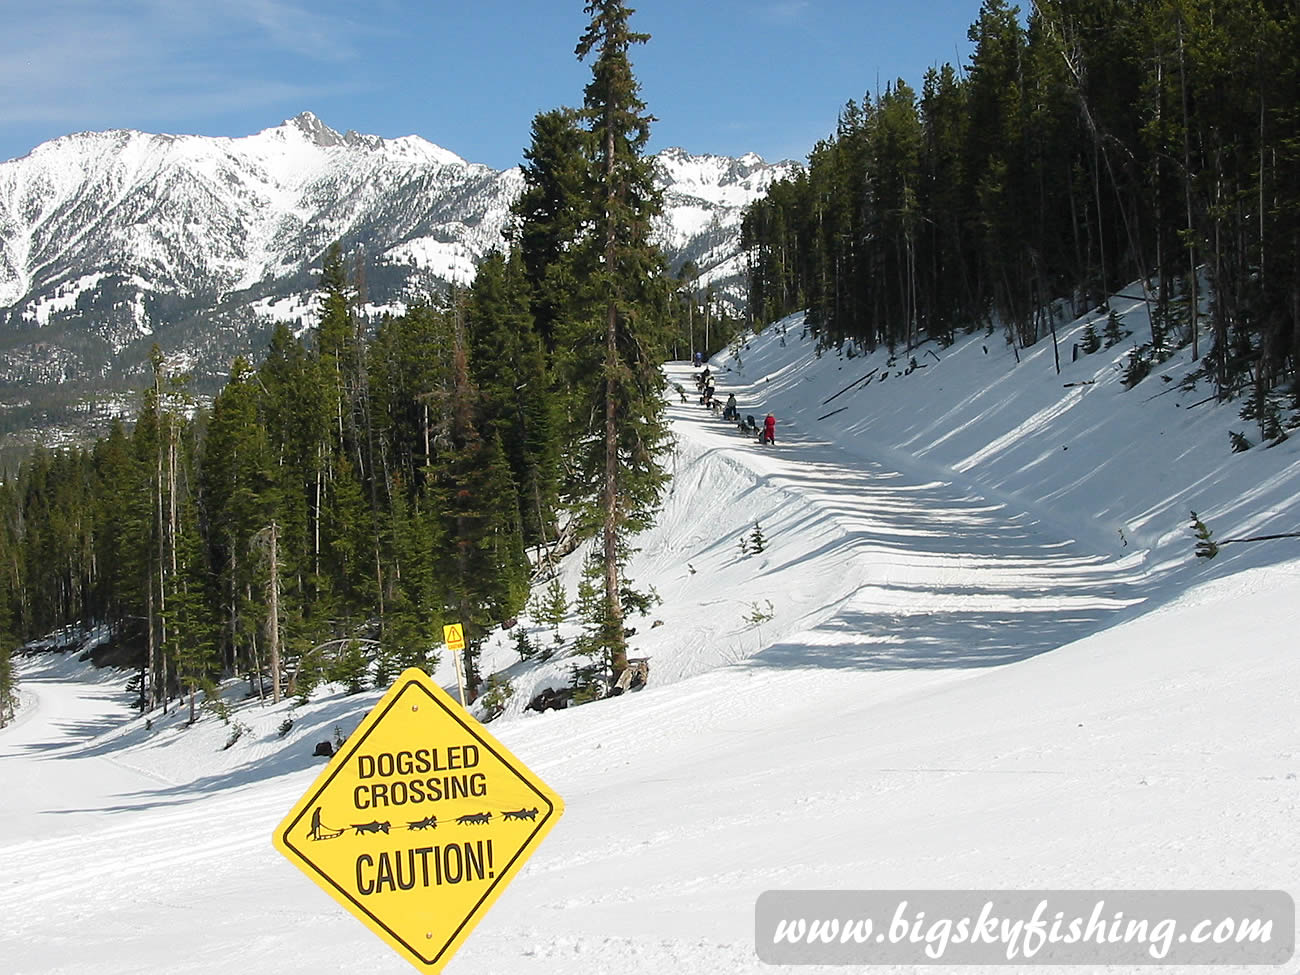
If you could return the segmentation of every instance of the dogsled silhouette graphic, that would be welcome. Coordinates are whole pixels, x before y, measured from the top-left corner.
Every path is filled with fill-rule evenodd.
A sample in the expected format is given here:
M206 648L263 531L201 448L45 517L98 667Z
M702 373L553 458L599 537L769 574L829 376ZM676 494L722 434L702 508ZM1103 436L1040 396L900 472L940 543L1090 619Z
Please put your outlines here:
M344 829L331 829L322 825L321 814L321 809L318 807L314 809L311 819L311 826L309 832L309 837L313 840L325 840L334 839L342 836L345 831Z
M374 820L368 823L353 823L346 827L335 829L324 824L322 809L316 806L313 811L308 832L308 839L315 841L333 840L342 836L351 828L354 836L388 834L395 828L404 828L408 831L420 831L438 828L439 823L437 815L431 815L418 820L408 820L405 827L394 827L391 821ZM482 826L493 822L493 811L481 811L461 815L452 820L444 820L444 827L450 822L464 826ZM537 807L501 811L501 822L516 821L536 821L539 811Z

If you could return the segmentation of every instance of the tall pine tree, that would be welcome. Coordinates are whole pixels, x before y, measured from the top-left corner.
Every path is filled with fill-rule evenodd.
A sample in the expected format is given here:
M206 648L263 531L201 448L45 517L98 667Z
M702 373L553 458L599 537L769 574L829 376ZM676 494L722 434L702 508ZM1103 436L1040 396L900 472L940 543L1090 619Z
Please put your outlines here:
M651 222L662 210L662 200L654 185L652 163L643 155L652 119L641 99L629 58L629 48L650 38L628 28L632 9L617 0L593 0L583 8L592 19L574 51L580 60L591 59L592 78L585 90L582 117L588 134L591 198L599 203L586 249L592 287L589 311L578 324L588 341L569 345L585 378L586 401L575 404L578 490L599 520L604 563L604 617L600 641L608 655L614 679L626 668L619 556L622 537L643 527L658 504L668 476L660 460L668 439L664 394L662 324L656 312L666 307L669 290L661 253L650 242ZM581 361L588 349L600 355L599 361Z

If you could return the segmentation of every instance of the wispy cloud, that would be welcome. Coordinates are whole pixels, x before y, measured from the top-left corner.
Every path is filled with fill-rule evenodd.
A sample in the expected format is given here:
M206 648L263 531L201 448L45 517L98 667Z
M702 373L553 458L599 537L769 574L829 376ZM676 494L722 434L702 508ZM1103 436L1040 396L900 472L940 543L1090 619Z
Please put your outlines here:
M348 89L364 82L353 76L369 29L321 6L282 0L81 0L5 0L5 31L0 46L0 122L77 121L106 113L143 118L194 117Z
M226 41L251 43L270 52L277 51L320 61L346 62L359 57L357 40L370 31L364 25L346 17L325 12L321 3L311 6L280 0L224 0L218 3L176 3L171 0L137 0L141 5L150 7L155 22L170 22L176 34L184 38L213 38Z
M800 22L805 18L812 6L810 0L779 0L779 2L770 2L761 5L758 10L759 19L771 24L787 25Z

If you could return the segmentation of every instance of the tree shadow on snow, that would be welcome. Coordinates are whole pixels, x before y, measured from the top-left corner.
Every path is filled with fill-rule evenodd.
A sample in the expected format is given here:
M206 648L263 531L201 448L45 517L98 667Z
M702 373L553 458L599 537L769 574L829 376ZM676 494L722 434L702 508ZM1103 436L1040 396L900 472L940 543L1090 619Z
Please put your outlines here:
M747 666L763 668L813 668L871 670L905 670L986 668L1011 663L1046 652L1093 632L1114 619L1114 608L1062 613L1058 611L959 611L942 614L920 613L906 615L852 611L843 612L806 632L800 642L777 642L745 661Z

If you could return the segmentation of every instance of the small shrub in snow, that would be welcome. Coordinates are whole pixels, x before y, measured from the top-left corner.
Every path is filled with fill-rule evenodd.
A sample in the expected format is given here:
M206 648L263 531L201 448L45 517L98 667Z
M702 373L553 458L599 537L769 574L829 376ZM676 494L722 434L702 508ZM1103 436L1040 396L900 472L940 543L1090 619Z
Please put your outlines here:
M514 693L514 688L510 678L500 674L491 674L488 679L485 692L479 700L484 710L484 721L491 721L503 713L507 704Z
M1250 397L1243 406L1239 414L1242 419L1258 421L1261 439L1265 441L1280 442L1286 439L1286 434L1283 428L1281 411L1278 403L1262 389L1257 387L1255 394Z
M1135 347L1130 353L1128 361L1124 369L1122 381L1126 388L1132 389L1150 374L1152 363L1147 353L1148 347L1144 346L1140 348Z
M1106 327L1103 332L1103 337L1105 341L1105 347L1109 348L1117 344L1130 334L1129 330L1122 328L1120 316L1112 309L1108 314Z
M125 687L126 692L131 695L133 703L132 706L142 711L144 710L143 682L143 675L137 671L129 678Z
M757 602L750 603L750 612L745 618L746 622L753 626L758 626L774 618L774 607L770 600L765 600L766 609L760 607Z
M315 687L318 679L314 671L305 671L299 674L295 687L295 694L294 701L296 706L300 707L304 706L309 702L311 694Z
M662 599L652 586L643 591L633 587L630 579L625 576L620 596L622 609L625 617L635 612L645 616L652 607L662 603Z
M1193 532L1198 540L1194 554L1199 558L1212 559L1218 554L1218 545L1213 541L1211 531L1199 518L1196 512L1192 510L1191 515Z
M548 661L565 646L563 638L558 630L553 632L551 643L539 648L538 658L542 661Z
M517 628L514 640L514 648L520 659L525 661L530 659L537 655L538 649L531 641L525 628L521 626Z
M1171 353L1167 346L1167 336L1168 330L1165 323L1164 314L1158 305L1151 313L1151 349L1156 360L1162 362L1167 360Z
M583 578L579 584L577 592L577 607L579 615L585 620L597 620L602 616L604 607L604 594L598 590L593 580L589 578Z
M531 610L535 617L553 629L553 642L558 645L562 644L559 628L569 614L570 608L565 588L558 578L553 578L544 591L534 598Z
M233 746L237 741L250 731L249 727L241 721L236 720L233 723L230 734L222 750L227 750Z
M328 681L345 685L349 694L360 694L365 688L365 681L368 669L368 661L360 641L353 640L349 642L327 668L325 676Z
M1264 438L1272 441L1279 442L1286 439L1287 435L1283 429L1280 412L1276 403L1270 402L1261 422L1261 427Z
M230 724L230 716L231 710L229 705L221 695L217 689L213 688L211 693L206 694L202 707L216 716L225 724Z
M602 661L593 663L573 665L571 673L571 685L573 689L572 704L578 705L602 699L606 696L608 686L607 669Z

